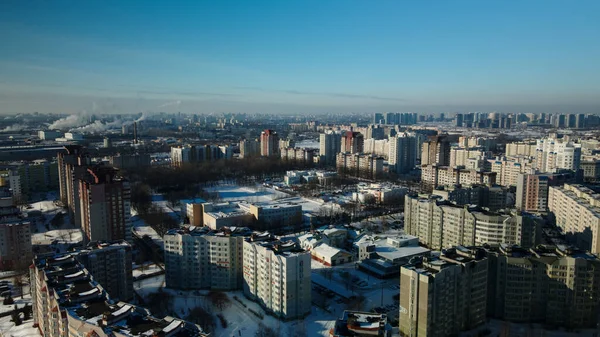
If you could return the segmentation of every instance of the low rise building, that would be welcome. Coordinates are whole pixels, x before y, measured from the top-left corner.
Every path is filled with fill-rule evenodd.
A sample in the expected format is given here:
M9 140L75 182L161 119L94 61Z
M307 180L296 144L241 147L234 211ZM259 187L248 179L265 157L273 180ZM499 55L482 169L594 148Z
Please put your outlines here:
M334 266L343 264L348 263L353 261L353 255L346 251L329 245L325 243L322 243L311 249L310 252L313 259L321 263L326 266Z
M245 208L240 206L240 204L227 202L223 203L206 203L202 205L203 213L202 220L202 224L214 230L224 227L241 226L247 226L252 224L255 220L253 215Z
M370 312L351 311L345 310L341 319L336 320L334 327L329 332L329 337L360 337L365 336L392 337L392 327L387 321L387 315Z
M373 238L364 238L358 245L358 267L362 270L381 278L397 276L399 272L399 267L409 262L412 258L425 256L429 256L430 250L426 248L419 246L419 239L411 235L400 235L402 236L383 238L379 239Z
M253 216L256 223L255 225L257 229L266 230L290 226L296 226L301 224L303 220L302 213L302 206L294 202L280 201L274 201L272 202L246 203L239 203L239 207Z

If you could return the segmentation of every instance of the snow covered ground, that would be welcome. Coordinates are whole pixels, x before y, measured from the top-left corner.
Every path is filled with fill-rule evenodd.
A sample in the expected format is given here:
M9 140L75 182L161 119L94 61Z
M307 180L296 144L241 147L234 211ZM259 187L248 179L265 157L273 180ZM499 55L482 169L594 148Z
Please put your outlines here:
M59 229L40 233L36 233L32 235L32 245L50 245L55 241L62 244L72 244L82 242L83 238L82 233L80 229Z
M143 266L134 264L132 274L134 278L139 276L142 275L150 275L159 272L163 270L155 264L153 263L144 263L144 265Z
M0 335L10 337L34 337L41 336L38 329L33 327L33 319L28 320L23 322L21 325L17 326L11 320L11 316L8 316L0 318Z

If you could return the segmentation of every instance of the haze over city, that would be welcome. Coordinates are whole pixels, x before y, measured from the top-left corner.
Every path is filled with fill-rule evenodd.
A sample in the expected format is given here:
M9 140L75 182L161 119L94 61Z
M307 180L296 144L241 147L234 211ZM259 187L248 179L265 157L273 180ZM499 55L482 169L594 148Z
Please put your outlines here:
M596 113L600 105L600 43L599 2L595 1L444 1L422 2L386 1L302 1L184 2L176 4L140 1L117 2L7 1L0 3L0 114L33 112L76 113L93 110L104 113L155 111L198 113L226 112L303 113L405 111L427 112L470 111Z

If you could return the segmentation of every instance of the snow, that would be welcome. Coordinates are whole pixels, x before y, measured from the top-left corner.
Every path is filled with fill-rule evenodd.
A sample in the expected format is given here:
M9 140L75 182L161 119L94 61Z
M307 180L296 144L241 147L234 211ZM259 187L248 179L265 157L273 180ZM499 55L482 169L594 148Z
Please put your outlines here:
M311 278L312 282L330 290L339 295L345 298L350 298L356 295L352 291L345 289L343 285L333 280L329 280L321 275L320 274L312 273Z
M155 273L161 272L163 269L153 263L145 263L143 267L141 266L134 265L133 274L133 278L138 277L142 275L151 275Z
M25 321L19 326L15 326L11 320L11 316L8 316L0 318L0 335L4 336L17 337L32 337L41 336L38 329L33 327L33 319Z
M36 233L32 235L32 245L51 245L54 241L58 241L59 243L70 244L82 242L83 238L82 233L80 229L59 229L40 233Z
M31 302L31 297L29 294L25 294L22 299L21 296L13 296L14 304L8 305L4 305L1 300L0 303L0 313L8 312L13 310L15 308L15 304L18 308L22 308L26 305L30 305L32 301ZM19 289L13 289L13 295L15 295L15 290L18 294Z

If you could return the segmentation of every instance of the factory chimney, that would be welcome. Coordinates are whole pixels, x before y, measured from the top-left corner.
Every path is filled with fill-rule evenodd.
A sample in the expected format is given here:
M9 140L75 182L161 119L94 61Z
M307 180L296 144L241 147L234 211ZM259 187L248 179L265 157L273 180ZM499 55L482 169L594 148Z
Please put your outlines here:
M134 142L134 144L138 144L137 127L137 122L134 122L133 125Z

